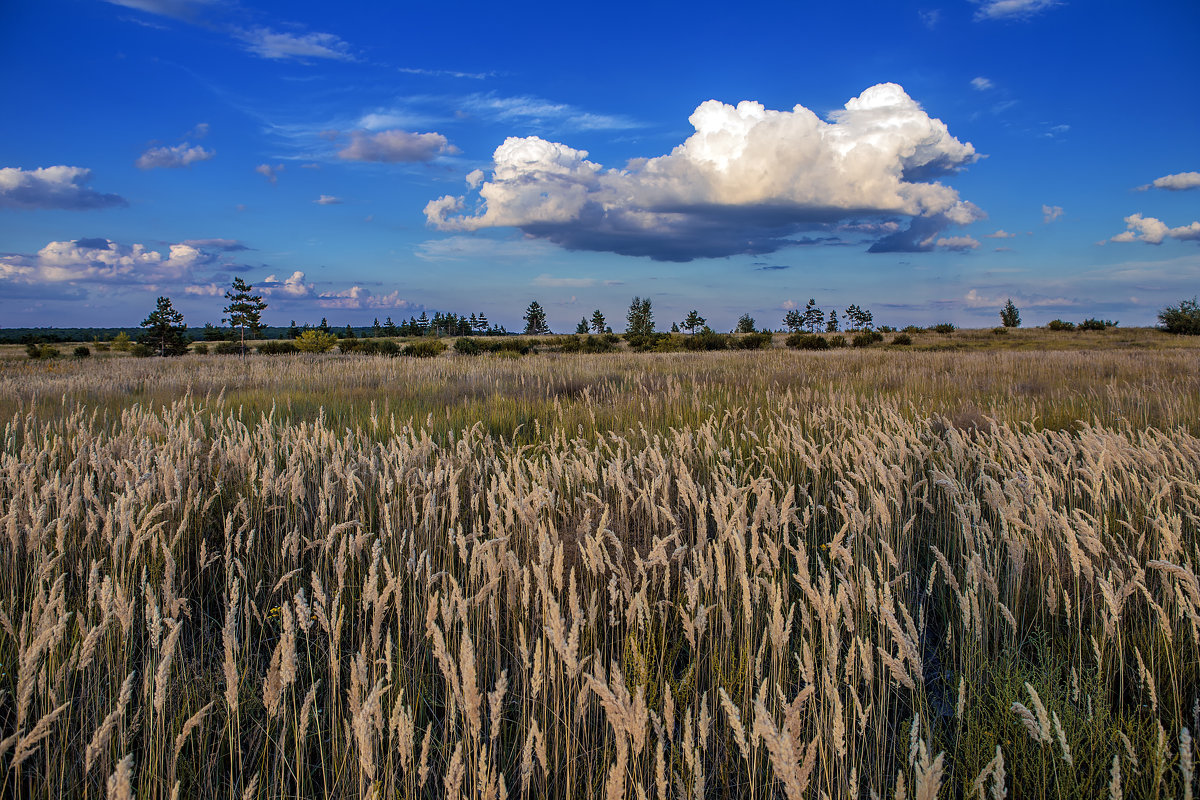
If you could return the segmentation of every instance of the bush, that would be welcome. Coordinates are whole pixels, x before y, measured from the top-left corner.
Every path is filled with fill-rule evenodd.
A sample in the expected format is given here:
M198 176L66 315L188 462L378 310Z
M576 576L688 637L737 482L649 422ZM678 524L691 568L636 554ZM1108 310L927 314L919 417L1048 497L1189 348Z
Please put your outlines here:
M240 342L232 341L223 341L217 343L214 348L214 352L219 355L242 355L249 352L249 348L243 346Z
M880 333L895 333L896 329L892 326L886 325L881 325L876 329Z
M848 345L845 336L839 334L831 337L827 340L830 348L844 348Z
M826 350L830 349L830 343L824 338L816 334L794 333L787 337L785 344L789 347L802 350Z
M113 339L111 343L112 350L122 352L130 350L132 345L130 338L124 331L120 331Z
M1188 335L1200 335L1200 305L1196 302L1198 298L1194 297L1190 300L1183 300L1176 306L1169 306L1160 311L1158 318L1164 330L1170 333Z
M657 352L670 352L678 350L682 345L682 336L662 332L645 334L627 333L625 337L629 344L631 349L638 352L652 351Z
M109 352L111 348L110 344L102 342L95 342L94 347L97 352Z
M363 355L381 355L394 357L401 355L401 348L395 341L388 339L363 339L357 340L357 345L353 351Z
M192 353L200 355L207 355L209 351L208 345L202 342L193 345L191 351Z
M324 353L332 349L337 343L337 337L331 333L313 329L304 331L294 342L299 351L309 353Z
M615 349L615 342L610 342L606 337L590 335L584 336L576 336L562 337L558 348L560 352L569 353L607 353Z
M129 352L136 357L142 358L154 356L156 352L154 348L144 343L139 342L131 345L129 348Z
M921 333L924 329L919 326L913 325L907 325L902 329L902 333L911 334Z
M455 342L453 348L457 354L471 356L478 355L484 350L478 341L469 337L459 337Z
M949 334L954 332L957 328L953 323L939 323L929 327L929 330L943 334Z
M731 346L737 349L749 350L770 348L772 342L772 338L771 334L763 332L755 332L731 338Z
M856 334L851 341L852 347L867 347L879 342L883 341L883 336L877 332L871 331Z
M900 333L893 337L891 344L901 346L912 346L912 338L907 334Z
M73 353L74 358L79 359L84 359L91 356L91 350L85 345L80 345L74 348Z
M298 348L294 342L290 340L275 340L264 342L257 346L257 353L264 355L272 355L293 354L299 352Z
M1047 328L1052 331L1074 331L1076 326L1073 322L1066 321L1059 319L1055 319L1048 323Z
M58 358L62 355L59 350L53 346L48 344L37 344L31 343L26 345L26 350L30 359L37 360L49 360Z
M1088 318L1078 324L1078 329L1082 331L1102 331L1111 328L1117 327L1119 323L1111 320L1104 320L1092 318Z
M403 355L421 358L429 358L438 356L447 349L446 345L441 341L437 339L430 339L416 342L405 347L402 351Z
M992 329L993 335L1008 335L1009 329L1005 327L997 327Z
M684 348L690 351L710 351L727 349L729 345L729 336L709 330L705 330L685 337L682 342Z

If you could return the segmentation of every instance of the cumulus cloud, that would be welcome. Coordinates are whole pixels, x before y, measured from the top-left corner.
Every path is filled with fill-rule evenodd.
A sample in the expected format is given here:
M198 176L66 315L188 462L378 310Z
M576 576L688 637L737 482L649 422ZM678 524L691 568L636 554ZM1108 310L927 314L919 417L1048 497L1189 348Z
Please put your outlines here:
M338 153L340 158L349 160L397 163L428 162L442 154L452 154L461 152L447 141L446 137L438 133L415 133L394 129L373 133L361 130L352 132L350 144Z
M1200 240L1200 221L1195 221L1187 225L1172 228L1158 219L1151 217L1145 217L1138 212L1124 218L1127 225L1127 230L1113 237L1110 241L1123 243L1139 241L1156 245L1161 244L1165 239L1169 238L1183 241Z
M256 286L265 294L281 296L289 298L299 298L311 295L314 288L312 284L305 283L305 273L297 270L281 282L274 274L269 275Z
M215 152L198 145L192 147L187 141L179 145L168 147L153 147L146 150L134 164L139 168L145 170L157 168L182 168L196 162L208 160L215 156Z
M344 201L336 196L321 194L317 200L313 201L314 203L322 205L329 205L340 204Z
M277 183L278 179L278 173L283 171L284 167L282 164L274 166L264 163L255 167L255 172L263 176L273 185Z
M214 283L210 283L200 285L194 284L186 286L184 290L185 294L192 295L214 297L219 297L223 295L224 289L220 286Z
M980 76L973 78L970 82L973 88L979 91L984 91L993 88L994 84L991 80L985 77Z
M978 248L980 244L977 240L970 236L954 236L938 238L935 243L937 247L957 252L967 252Z
M52 166L28 170L12 167L0 168L0 208L27 209L53 209L82 210L129 205L125 199L115 194L103 194L86 186L91 176L91 169L69 166Z
M920 235L903 236L900 230L875 243L893 250L932 250L939 232L950 224L966 224L985 217L976 206L960 199L955 190L931 179L954 172L977 159L973 146L956 140L941 121L930 117L897 84L879 84L823 119L799 104L790 111L772 111L751 100L732 106L711 100L700 105L689 119L696 132L666 156L631 161L622 169L606 169L588 159L588 152L537 137L509 138L496 150L490 181L470 176L477 198L468 209L467 197L444 196L426 204L428 223L444 231L470 231L493 227L513 227L571 250L594 250L674 261L748 253L768 253L801 242L796 236L806 231L833 230L846 223L892 221L907 218Z
M993 233L985 235L985 238L993 238L998 239L1015 238L1017 234L1007 232L1002 229L999 229Z
M170 245L166 254L149 248L142 244L125 245L103 238L85 238L71 241L52 241L32 256L17 255L0 257L0 277L27 283L102 283L133 284L188 280L196 269L214 262L215 257L195 246L183 243Z
M1043 222L1046 224L1054 222L1062 216L1064 209L1060 206L1050 206L1045 204L1042 206Z
M1152 188L1163 189L1171 191L1182 191L1200 188L1200 172L1185 172L1168 175L1156 179L1151 183L1138 187L1139 192Z
M354 60L353 54L349 45L335 34L317 32L303 33L293 33L277 31L264 27L245 29L233 29L234 36L241 41L247 51L264 58L275 60L293 59L297 60L320 59L343 60Z
M413 308L413 304L407 300L400 298L398 290L384 295L376 295L366 288L359 286L353 286L347 290L326 292L318 294L318 305L325 308L348 309L406 309Z
M976 0L981 5L976 13L976 19L1014 19L1029 18L1043 10L1059 4L1058 0Z

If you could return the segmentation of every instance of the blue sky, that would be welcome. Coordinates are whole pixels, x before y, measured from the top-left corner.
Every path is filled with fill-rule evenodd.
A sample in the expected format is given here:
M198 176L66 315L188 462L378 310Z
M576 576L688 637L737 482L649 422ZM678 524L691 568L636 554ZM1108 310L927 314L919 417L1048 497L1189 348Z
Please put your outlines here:
M166 293L193 326L220 321L224 288L238 274L267 293L269 324L299 321L361 324L428 311L480 312L514 329L531 298L545 305L552 329L567 330L599 307L619 331L632 296L651 297L661 328L695 308L717 329L729 330L742 312L776 328L787 309L813 298L826 309L858 303L886 324L994 325L1005 298L1013 297L1028 324L1095 316L1151 325L1159 308L1200 291L1200 6L1193 2L978 0L820 4L348 4L238 0L36 0L0 6L0 95L7 113L0 129L0 326L137 324Z

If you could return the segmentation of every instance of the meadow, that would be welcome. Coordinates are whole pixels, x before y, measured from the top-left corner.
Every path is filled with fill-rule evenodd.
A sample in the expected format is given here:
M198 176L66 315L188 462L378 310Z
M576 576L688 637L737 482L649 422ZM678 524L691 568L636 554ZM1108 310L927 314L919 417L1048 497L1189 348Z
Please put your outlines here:
M1200 349L1188 337L1145 348L1134 340L1105 349L978 347L690 353L392 358L356 355L0 360L0 795L30 797L540 797L677 798L1192 797L1200 695Z

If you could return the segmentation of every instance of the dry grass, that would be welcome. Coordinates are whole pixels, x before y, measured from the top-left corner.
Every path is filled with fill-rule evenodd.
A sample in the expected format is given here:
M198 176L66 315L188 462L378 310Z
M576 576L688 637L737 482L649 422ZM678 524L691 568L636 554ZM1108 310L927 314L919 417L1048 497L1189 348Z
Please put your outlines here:
M0 794L36 797L610 796L893 797L1191 796L1200 681L1200 390L1190 353L774 353L410 360L331 358L130 360L0 367L5 425L0 453Z

